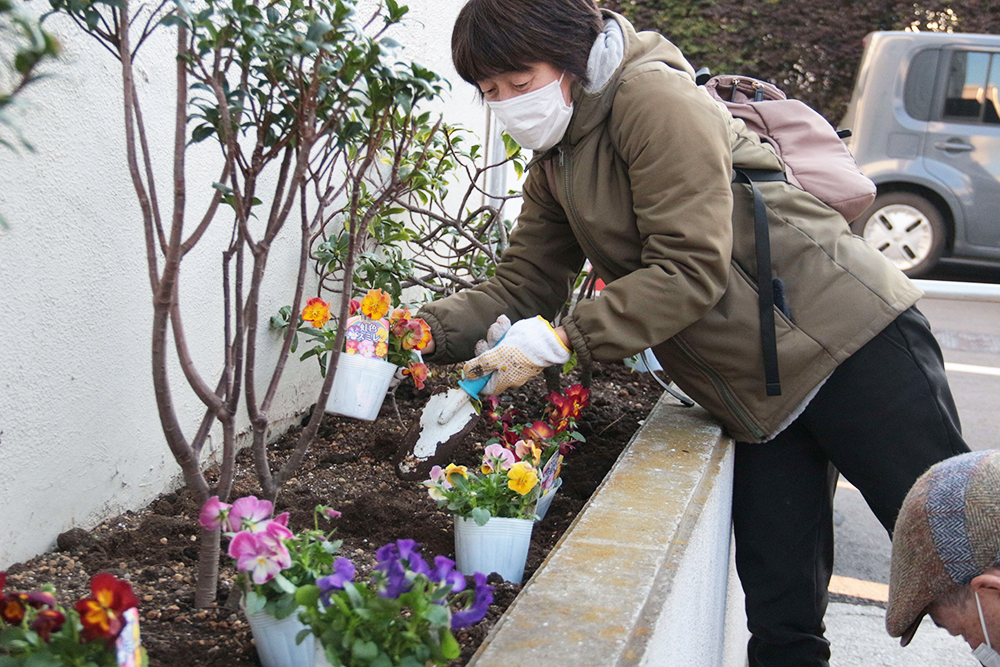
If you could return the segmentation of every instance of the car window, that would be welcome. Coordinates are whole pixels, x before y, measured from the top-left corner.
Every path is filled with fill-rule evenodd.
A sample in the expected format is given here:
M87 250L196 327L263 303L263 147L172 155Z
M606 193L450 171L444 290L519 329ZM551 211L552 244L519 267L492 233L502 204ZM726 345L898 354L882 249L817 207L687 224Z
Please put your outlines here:
M1000 101L998 93L998 89L1000 89L1000 56L993 55L987 83L984 106L985 105L983 118L984 122L996 124L1000 124L1000 116L997 115L1000 110Z
M906 79L904 94L904 101L906 112L912 117L919 120L929 120L931 115L935 76L936 76L940 51L936 49L926 49L916 54L911 60ZM1000 67L997 74L1000 75Z
M998 89L1000 85L1000 58L989 53L968 51L956 51L952 53L949 65L944 108L944 117L951 120L1000 124Z

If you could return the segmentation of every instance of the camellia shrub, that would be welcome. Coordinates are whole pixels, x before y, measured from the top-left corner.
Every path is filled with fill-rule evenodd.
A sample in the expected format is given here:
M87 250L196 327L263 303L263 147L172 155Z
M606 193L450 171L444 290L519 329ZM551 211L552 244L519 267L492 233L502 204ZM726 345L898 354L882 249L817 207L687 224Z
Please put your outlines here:
M387 33L405 18L408 8L387 0L364 15L356 0L276 0L263 5L237 0L207 0L196 5L180 0L140 5L131 0L50 0L55 14L67 15L121 63L126 162L140 208L153 310L151 354L154 392L164 435L190 489L204 501L215 494L225 502L231 490L235 468L237 418L242 411L249 419L254 463L262 495L271 501L301 463L324 415L314 409L292 453L280 468L272 471L267 444L272 415L296 329L286 328L276 360L265 365L256 348L269 319L258 311L271 250L281 235L293 235L300 248L296 279L274 289L285 289L289 322L298 322L306 296L310 252L316 239L329 231L342 240L341 280L352 285L356 261L368 246L370 227L384 219L396 198L424 173L428 150L440 127L419 105L439 95L443 87L438 75L398 55L398 43ZM209 375L196 364L188 346L179 288L188 256L197 246L200 256L220 256L224 311L215 323L223 343ZM174 125L166 129L148 126L134 69L144 58L142 47L156 30L176 35ZM202 534L196 601L202 607L214 600L218 567L219 530ZM193 143L215 141L219 150L218 178L212 183L189 183L184 176L187 151ZM167 368L178 363L188 386L206 407L197 430L181 425ZM202 468L202 452L213 424L222 427L222 450L217 480L211 485ZM168 179L156 171L149 137L155 132L173 133L173 170ZM325 406L344 341L339 329L315 403ZM200 211L189 210L188 193L212 193L209 203ZM348 319L349 299L342 299L336 321ZM207 239L223 239L221 247L206 248ZM207 234L209 228L221 225L225 233ZM212 324L198 319L200 329Z

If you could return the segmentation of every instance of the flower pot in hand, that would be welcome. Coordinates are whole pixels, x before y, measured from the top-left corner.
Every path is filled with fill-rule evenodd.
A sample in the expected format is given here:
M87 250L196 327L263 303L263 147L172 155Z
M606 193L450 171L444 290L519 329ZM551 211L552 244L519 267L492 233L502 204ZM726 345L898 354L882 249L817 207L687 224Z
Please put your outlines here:
M332 387L326 403L326 412L369 421L376 419L393 377L398 367L393 364L378 358L342 353L339 358Z

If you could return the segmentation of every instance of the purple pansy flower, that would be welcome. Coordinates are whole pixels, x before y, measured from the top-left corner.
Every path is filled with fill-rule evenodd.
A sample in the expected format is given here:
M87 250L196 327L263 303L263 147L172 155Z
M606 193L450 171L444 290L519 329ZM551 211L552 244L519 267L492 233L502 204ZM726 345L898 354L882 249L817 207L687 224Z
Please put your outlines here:
M333 565L334 573L317 580L316 584L322 591L321 598L322 602L327 607L330 603L330 597L335 590L343 590L345 584L353 579L355 572L355 567L351 561L342 557L336 560Z
M465 579L461 572L454 570L455 562L445 556L439 555L434 558L435 567L429 574L429 578L436 583L443 583L451 586L451 593L457 593L463 590L466 584Z
M407 579L406 570L399 559L391 559L378 564L375 569L381 572L384 576L384 585L380 586L378 593L380 597L390 599L397 598L412 587L412 583Z
M419 550L420 545L413 540L409 539L401 539L396 542L398 549L398 554L401 559L408 559L412 553L420 551Z
M395 543L390 542L376 550L376 559L379 564L389 560L398 559L399 556L397 547Z
M492 588L486 584L486 575L476 571L474 577L476 586L473 601L463 609L454 613L451 622L451 628L456 629L473 625L478 622L485 616L489 606L493 602Z
M429 575L431 570L424 558L418 552L414 552L410 554L408 563L410 571L419 575Z

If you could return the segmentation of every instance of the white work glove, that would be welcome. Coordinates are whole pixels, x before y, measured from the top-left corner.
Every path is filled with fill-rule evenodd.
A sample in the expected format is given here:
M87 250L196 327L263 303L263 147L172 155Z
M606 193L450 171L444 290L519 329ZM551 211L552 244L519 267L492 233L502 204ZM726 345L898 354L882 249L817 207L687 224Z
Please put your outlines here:
M495 323L488 328L486 340L480 339L476 344L474 348L475 355L479 356L495 346L511 327L511 323L509 319L506 315L500 315L497 319Z
M501 341L466 363L463 369L464 376L468 379L476 379L494 373L482 391L481 395L497 395L512 387L520 386L549 366L567 363L571 353L561 341L550 324L541 316L516 322L509 328ZM497 323L490 327L498 327L494 335L502 329L503 324L499 318ZM487 344L491 335L488 331ZM476 352L481 349L477 343Z

